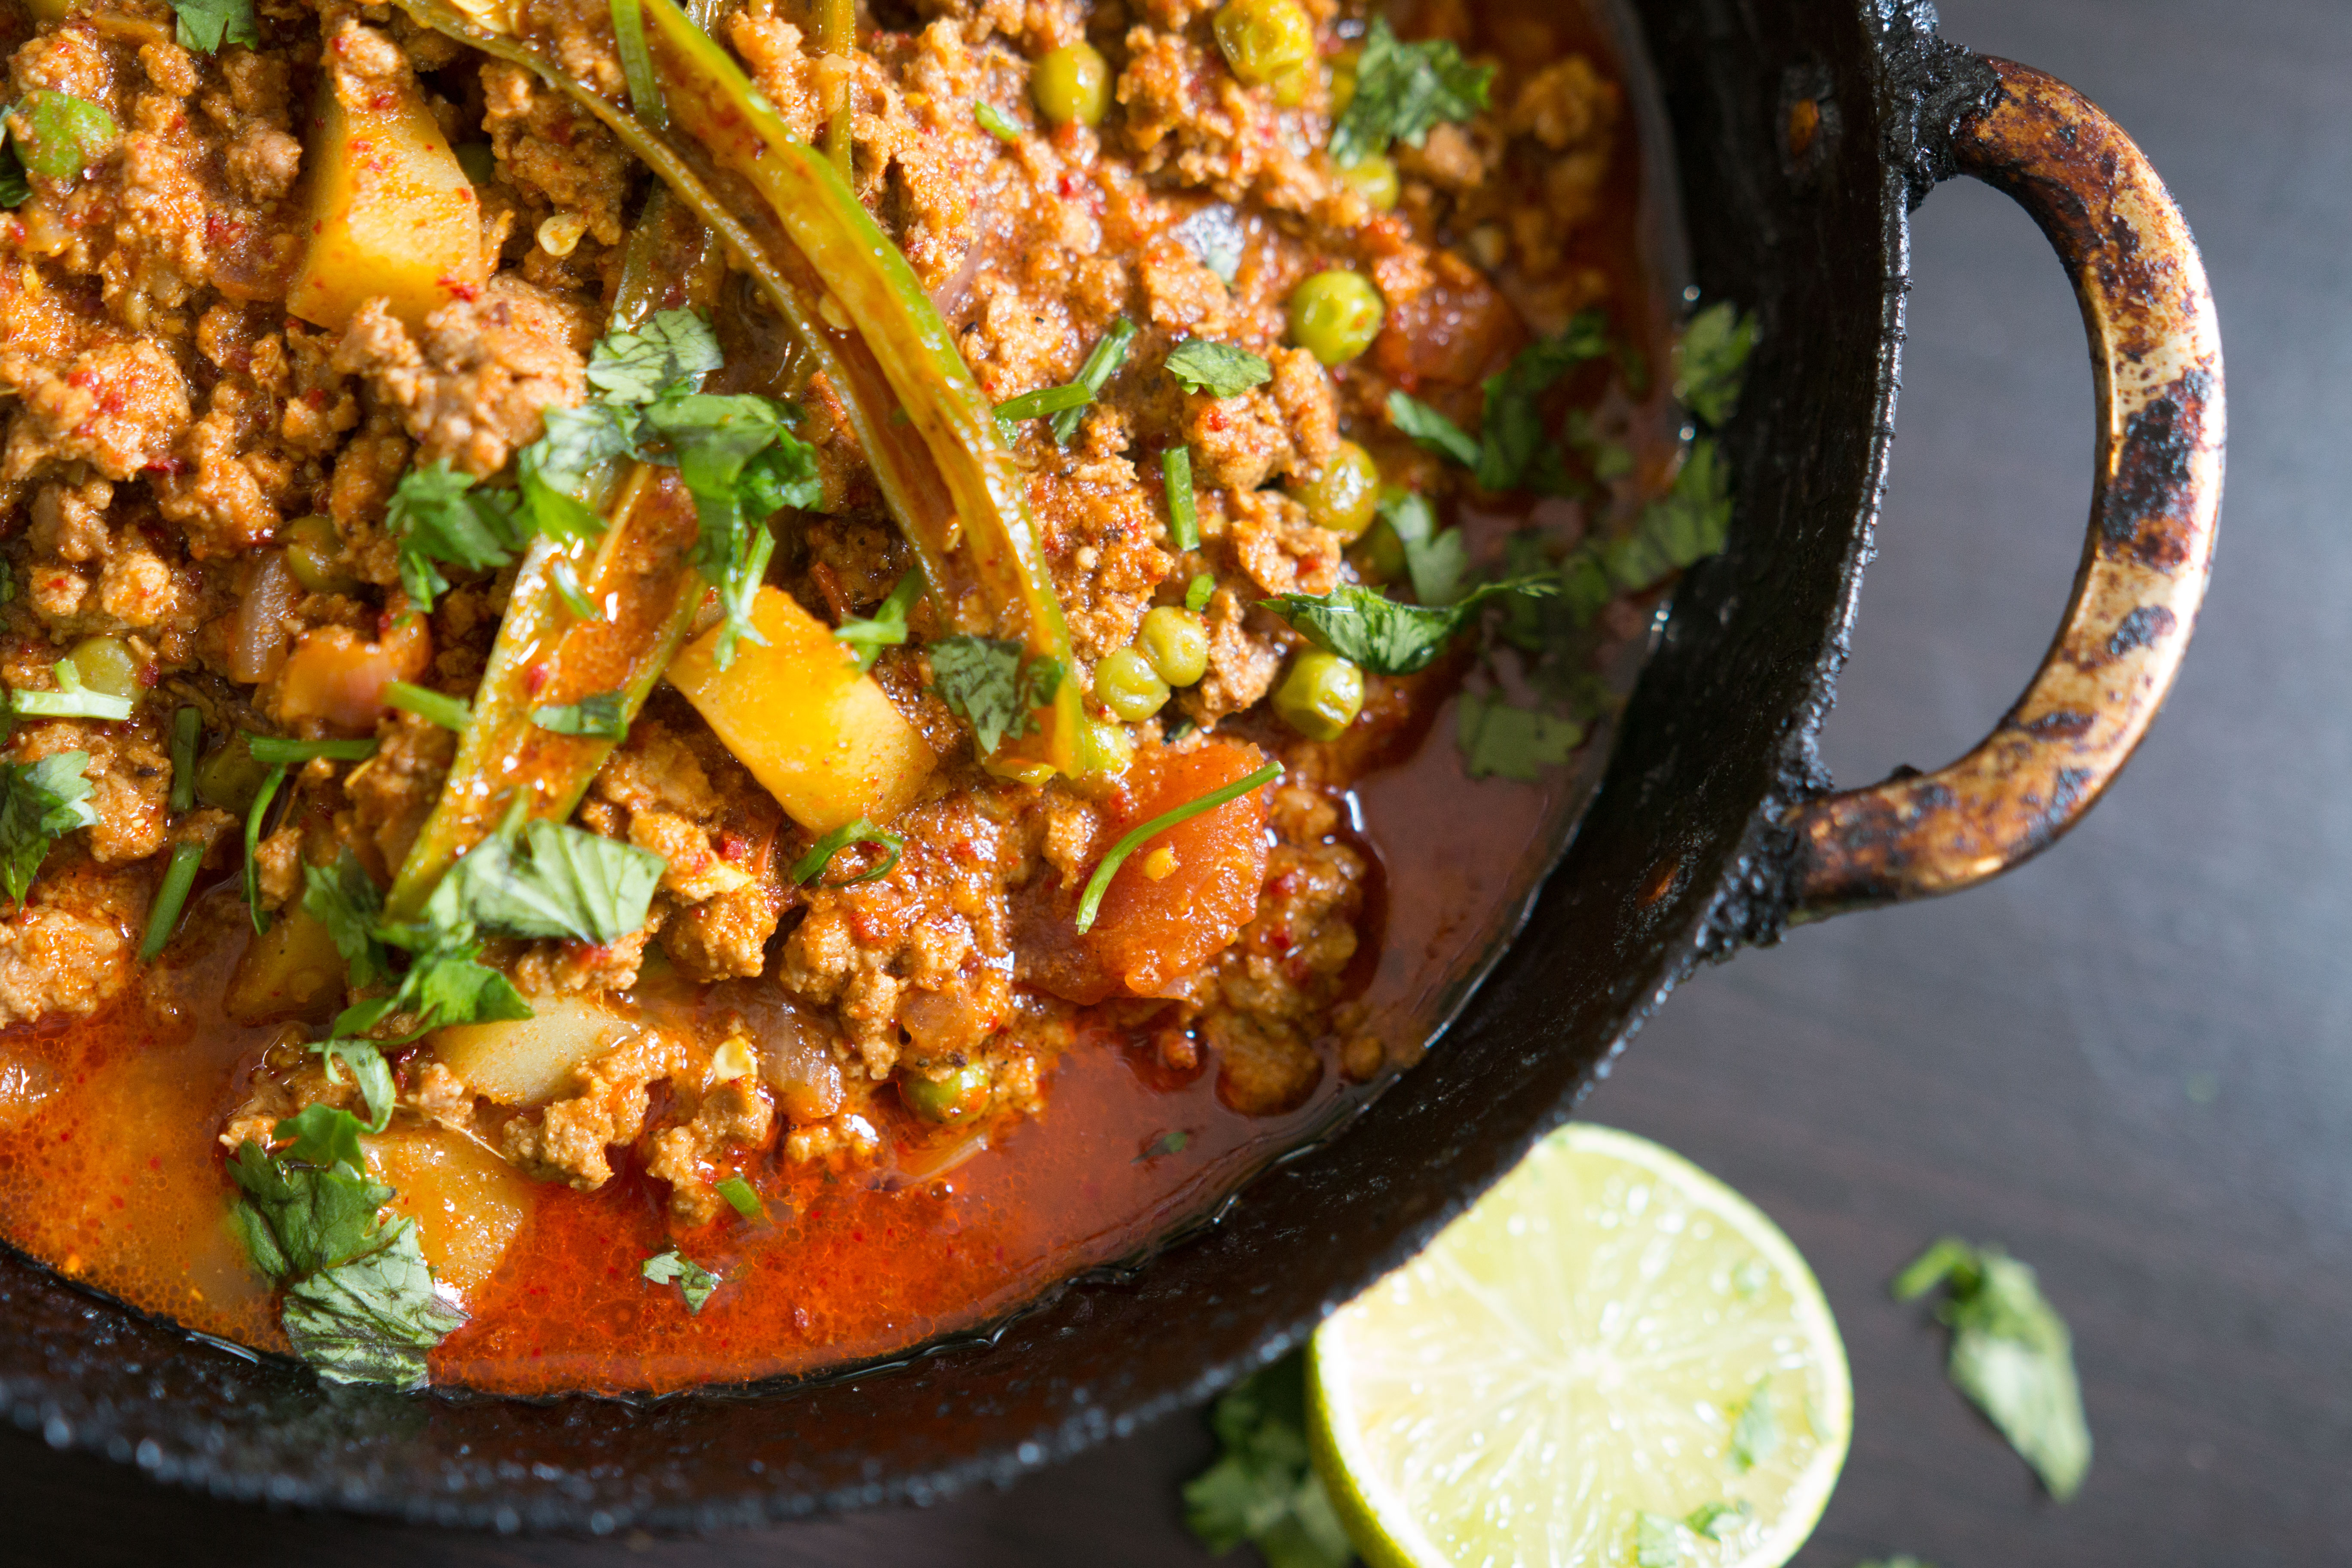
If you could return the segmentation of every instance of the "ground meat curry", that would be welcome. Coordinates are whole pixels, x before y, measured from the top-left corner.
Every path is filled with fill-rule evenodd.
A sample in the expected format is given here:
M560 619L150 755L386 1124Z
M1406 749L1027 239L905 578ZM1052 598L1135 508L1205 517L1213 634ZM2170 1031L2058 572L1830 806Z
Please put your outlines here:
M1666 580L1720 542L1724 478L1674 399L1714 421L1745 329L1705 315L1675 363L1642 242L1631 118L1604 44L1580 13L1438 0L1376 14L1334 0L13 0L0 197L0 666L11 714L0 777L0 1226L63 1273L350 1382L652 1390L868 1359L998 1314L1078 1268L1132 1253L1414 1055L1554 842L1569 776Z

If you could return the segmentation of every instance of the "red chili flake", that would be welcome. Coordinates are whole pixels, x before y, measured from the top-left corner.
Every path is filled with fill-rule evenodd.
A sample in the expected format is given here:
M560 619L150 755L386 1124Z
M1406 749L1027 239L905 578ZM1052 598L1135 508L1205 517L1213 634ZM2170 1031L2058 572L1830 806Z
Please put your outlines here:
M365 139L355 139L348 144L350 154L353 156L362 156L373 150L373 142Z
M191 466L185 459L176 457L167 457L146 465L142 468L142 472L161 477L174 478L183 476L191 471Z
M323 410L328 405L329 399L326 390L322 387L313 387L303 393L303 402L310 407L315 410Z
M375 95L370 101L370 108L381 111L391 110L398 101L397 94L389 90Z
M1265 888L1265 897L1277 899L1287 896L1295 888L1297 873L1286 870L1268 881Z
M1213 403L1203 411L1202 422L1204 428L1213 431L1221 431L1226 428L1228 422L1220 403Z
M720 858L732 862L740 858L751 849L751 843L747 838L730 829L725 829L720 834L718 847Z
M1076 199L1079 195L1084 183L1075 171L1065 171L1059 177L1057 187L1060 195L1066 199Z
M445 276L436 279L436 285L460 301L471 302L478 297L480 291L478 287Z

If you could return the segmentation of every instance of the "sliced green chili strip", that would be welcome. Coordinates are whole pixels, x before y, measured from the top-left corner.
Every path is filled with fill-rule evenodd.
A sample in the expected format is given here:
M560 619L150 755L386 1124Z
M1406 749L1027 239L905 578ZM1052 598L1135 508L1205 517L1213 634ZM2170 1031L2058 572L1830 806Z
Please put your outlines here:
M247 812L244 834L245 857L243 873L244 889L256 933L265 933L269 926L269 918L261 906L258 880L257 849L266 816L287 776L287 765L276 765L263 780Z
M631 105L637 117L657 131L667 128L668 119L666 102L652 63L640 0L610 0L610 13Z
M298 765L320 757L340 761L359 761L373 756L380 744L373 738L330 740L308 740L260 735L247 731L246 740L250 753L256 762L281 768Z
M763 1215L764 1208L755 1191L743 1177L737 1175L728 1177L716 1184L716 1191L741 1216L747 1219L757 1219Z
M1163 480L1170 514L1170 532L1172 542L1181 551L1199 549L1200 540L1188 446L1168 448L1162 455Z
M885 860L872 870L824 886L844 887L877 879L888 874L901 860L904 837L877 827L864 817L838 828L820 838L793 868L793 883L804 886L819 878L836 854L856 844L873 845L887 851Z
M1098 865L1085 888L1076 919L1076 930L1082 935L1091 929L1102 901L1118 869L1138 847L1162 832L1235 799L1282 776L1284 770L1279 763L1269 763L1260 770L1151 819L1122 837Z
M202 714L194 706L183 706L174 712L171 756L173 773L169 799L169 809L179 815L193 810L195 799L195 773L198 751L202 736Z
M384 688L384 700L391 706L448 730L462 732L472 723L473 714L470 706L461 699L402 681L393 681Z
M167 945L184 907L204 856L204 845L193 840L184 840L175 845L167 868L152 902L139 954L142 963L152 963Z

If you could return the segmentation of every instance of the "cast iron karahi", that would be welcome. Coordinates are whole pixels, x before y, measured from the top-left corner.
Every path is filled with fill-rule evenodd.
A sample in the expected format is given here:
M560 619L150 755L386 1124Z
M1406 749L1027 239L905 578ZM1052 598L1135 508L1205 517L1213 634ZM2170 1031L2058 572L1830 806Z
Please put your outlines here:
M641 1405L323 1391L306 1372L149 1321L0 1253L0 1397L18 1426L219 1495L508 1529L711 1528L892 1500L926 1500L972 1480L1003 1479L1211 1394L1299 1341L1324 1313L1416 1248L1564 1117L1610 1058L1694 963L1775 938L1790 921L1961 888L2026 858L2077 818L2122 764L2160 703L2189 636L2210 559L2221 479L2221 353L2192 242L2137 152L2089 105L2050 79L1938 41L1930 8L1895 0L1649 0L1633 7L1672 134L1695 279L1705 293L1754 308L1765 330L1729 443L1740 499L1729 550L1689 576L1633 701L1603 788L1524 929L1441 1046L1336 1139L1288 1160L1251 1186L1212 1229L1124 1278L1081 1281L996 1334L872 1374L794 1388L705 1392ZM1840 665L1885 470L1901 331L1908 210L1938 181L1965 171L2009 190L2034 214L2075 276L2093 340L2103 429L2093 522L2073 608L2034 684L1981 747L1950 768L1833 795L1813 749Z

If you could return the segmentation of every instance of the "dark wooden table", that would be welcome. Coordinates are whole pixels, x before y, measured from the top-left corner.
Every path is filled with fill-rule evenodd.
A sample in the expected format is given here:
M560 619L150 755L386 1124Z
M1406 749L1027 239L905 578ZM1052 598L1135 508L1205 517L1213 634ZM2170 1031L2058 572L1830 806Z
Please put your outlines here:
M1858 1411L1853 1459L1804 1564L1832 1568L1895 1550L1958 1568L2352 1562L2352 10L2340 0L1948 0L1948 37L2051 69L2086 91L2141 139L2198 227L2221 304L2234 419L2221 565L2186 674L2155 737L2088 823L2051 854L1993 887L1937 905L1845 919L1698 976L1591 1099L1588 1114L1664 1140L1750 1194L1791 1233L1832 1295L1853 1359ZM1974 740L2024 681L2053 626L2078 552L2088 491L2090 386L2073 300L2037 234L2002 198L1965 184L1937 191L1920 216L1907 383L1892 499L1828 752L1843 779L1875 778L1898 761L1937 764ZM1208 1452L1198 1421L1184 1417L999 1494L716 1542L529 1542L457 1537L236 1510L139 1487L116 1469L10 1437L0 1448L0 1562L35 1563L1177 1565L1208 1561L1181 1531L1174 1487ZM2081 1499L2056 1509L1941 1380L1939 1337L1883 1295L1887 1275L1945 1230L2002 1242L2033 1263L2074 1327L2098 1457Z

